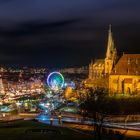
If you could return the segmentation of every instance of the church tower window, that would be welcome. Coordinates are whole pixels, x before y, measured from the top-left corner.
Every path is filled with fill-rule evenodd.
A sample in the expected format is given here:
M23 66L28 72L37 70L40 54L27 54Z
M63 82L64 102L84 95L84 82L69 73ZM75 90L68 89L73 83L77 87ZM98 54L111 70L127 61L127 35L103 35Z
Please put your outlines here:
M136 57L135 63L136 61L136 65L138 65L138 59Z
M127 62L129 66L131 61L129 57L127 61Z

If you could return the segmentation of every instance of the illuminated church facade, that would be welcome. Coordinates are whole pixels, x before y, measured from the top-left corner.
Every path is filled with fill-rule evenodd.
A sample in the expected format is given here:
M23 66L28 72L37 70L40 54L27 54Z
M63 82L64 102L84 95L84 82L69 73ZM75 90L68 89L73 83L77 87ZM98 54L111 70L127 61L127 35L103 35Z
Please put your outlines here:
M131 94L134 95L140 94L140 54L123 54L115 66L111 73L109 77L109 88L110 94L115 93L121 93L127 95Z
M136 94L140 93L140 54L123 54L118 60L116 47L115 47L111 29L111 25L109 26L108 37L108 41L107 46L106 57L103 59L99 59L92 61L89 65L89 74L88 79L86 79L84 83L85 87L92 88L94 89L98 87L100 88L104 88L108 89L110 94L118 93L123 94Z

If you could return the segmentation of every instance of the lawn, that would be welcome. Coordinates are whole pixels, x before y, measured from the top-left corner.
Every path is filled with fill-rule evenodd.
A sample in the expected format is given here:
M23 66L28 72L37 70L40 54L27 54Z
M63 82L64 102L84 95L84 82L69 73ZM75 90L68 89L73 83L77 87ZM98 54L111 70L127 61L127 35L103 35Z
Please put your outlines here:
M30 140L34 139L35 140L55 140L59 139L64 140L88 140L93 139L93 137L88 135L85 135L67 128L66 128L51 126L34 121L28 121L20 120L20 121L5 123L0 123L0 139L7 140Z
M60 140L94 140L94 138L92 134L88 132L87 131L87 135L85 131L84 130L84 134L78 131L79 130L75 131L72 129L67 128L63 127L52 126L40 123L41 122L34 121L30 121L20 120L18 121L17 121L5 123L0 122L0 140ZM102 140L121 140L122 138L115 135L104 135L103 137L102 135ZM136 140L136 138L131 138L125 137L125 140Z

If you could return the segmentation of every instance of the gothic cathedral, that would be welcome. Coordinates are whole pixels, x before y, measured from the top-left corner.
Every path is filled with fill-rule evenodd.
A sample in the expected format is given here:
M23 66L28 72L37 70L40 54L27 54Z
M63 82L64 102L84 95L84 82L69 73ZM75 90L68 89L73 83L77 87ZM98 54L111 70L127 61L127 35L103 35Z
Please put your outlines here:
M94 60L94 62L92 61L89 65L89 76L87 80L85 82L85 86L88 87L94 88L99 87L108 87L109 74L110 74L116 62L117 54L116 47L115 49L114 42L111 29L111 25L109 25L108 38L107 48L106 55L105 59L98 59Z
M110 95L118 94L129 95L139 95L140 93L140 54L123 54L117 61L117 52L115 47L111 29L111 24L109 27L108 35L108 39L106 55L105 59L98 59L93 62L93 61L90 63L89 68L89 77L84 82L85 87L88 88L92 88L94 89L98 87L101 88L105 88L109 90Z

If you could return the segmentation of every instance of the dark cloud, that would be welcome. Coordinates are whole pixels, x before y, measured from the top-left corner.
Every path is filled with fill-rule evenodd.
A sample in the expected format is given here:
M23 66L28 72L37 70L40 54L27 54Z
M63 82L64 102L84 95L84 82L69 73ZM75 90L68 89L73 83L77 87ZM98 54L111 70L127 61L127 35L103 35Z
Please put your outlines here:
M9 2L13 2L15 0L0 0L0 4L3 4L4 2L4 4Z
M107 1L101 0L85 0L73 0L69 1L63 0L55 0L49 1L39 0L26 0L22 1L16 0L2 1L1 0L0 11L0 63L4 65L24 65L37 66L58 67L88 65L88 64L92 58L104 58L106 49L108 29L108 26L111 22L116 47L117 47L120 54L123 52L130 53L140 53L139 45L140 27L140 17L138 13L140 12L139 6L140 2L136 0L105 0Z

